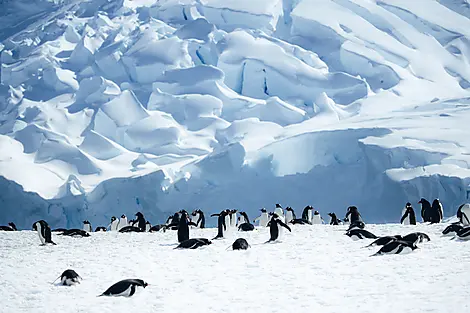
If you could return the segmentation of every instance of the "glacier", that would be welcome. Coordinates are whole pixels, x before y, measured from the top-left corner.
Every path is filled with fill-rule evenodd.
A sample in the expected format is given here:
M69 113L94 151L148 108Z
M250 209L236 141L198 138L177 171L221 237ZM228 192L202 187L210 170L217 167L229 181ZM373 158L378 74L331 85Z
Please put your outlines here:
M186 0L33 0L1 1L0 7L0 225L14 221L19 228L30 228L33 221L46 218L52 227L78 227L85 218L96 224L107 224L111 216L141 211L153 223L161 222L174 210L200 208L210 213L234 207L254 216L261 207L270 207L277 203L299 210L309 203L324 214L334 210L341 216L348 205L357 205L368 223L398 222L404 204L409 201L417 208L420 197L441 199L446 217L454 215L458 206L470 198L470 14L467 0L429 0L425 6L411 0L264 0L254 1Z

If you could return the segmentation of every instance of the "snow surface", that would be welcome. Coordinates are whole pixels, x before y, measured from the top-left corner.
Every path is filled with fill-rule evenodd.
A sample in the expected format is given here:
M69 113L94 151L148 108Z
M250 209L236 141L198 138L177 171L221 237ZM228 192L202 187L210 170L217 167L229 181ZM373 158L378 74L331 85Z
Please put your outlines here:
M153 220L163 222L168 214L183 208L216 211L227 208L243 209L251 215L278 202L298 210L310 204L324 214L328 211L340 211L355 204L370 222L397 222L405 202L415 203L422 197L442 200L446 217L454 214L458 206L470 198L470 18L468 0L281 0L235 1L205 0L93 0L19 0L0 2L0 225L12 221L23 230L39 219L46 219L53 226L79 227L86 218L106 225L112 215L133 215L138 209Z
M426 232L432 241L418 244L420 248L407 255L390 255L369 257L380 248L362 248L373 240L354 240L344 235L345 226L314 225L310 226L294 225L291 233L285 231L282 241L271 244L262 244L270 237L268 228L257 228L254 232L230 233L226 239L213 241L212 245L196 250L172 250L176 245L176 232L156 233L93 233L89 238L72 238L52 235L58 246L39 246L38 234L32 231L0 232L0 275L2 279L0 290L3 300L0 312L117 312L135 311L144 312L274 312L350 312L355 309L364 312L406 312L466 312L470 305L465 300L470 279L466 274L470 270L468 242L440 236L445 224L408 226L395 224L367 225L367 229L377 235L407 234L416 231ZM150 284L131 298L96 297L116 282L126 278L141 278ZM83 279L80 284L70 287L50 284L67 268L74 269ZM225 251L239 237L246 238L251 248L245 251ZM215 237L216 229L191 229L191 237Z

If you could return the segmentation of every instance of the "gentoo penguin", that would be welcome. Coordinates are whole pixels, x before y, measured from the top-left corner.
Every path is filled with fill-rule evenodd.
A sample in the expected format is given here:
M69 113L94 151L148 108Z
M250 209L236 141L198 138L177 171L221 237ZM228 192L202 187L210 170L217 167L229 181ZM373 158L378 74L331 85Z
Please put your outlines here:
M117 232L123 233L138 232L145 232L138 227L132 226L127 226L122 228Z
M238 231L252 231L255 229L254 225L249 222L249 219L247 213L242 211L241 213L240 211L240 220L244 221L243 223L239 224L238 229Z
M430 237L426 234L421 232L414 232L402 237L401 241L407 241L416 244L420 243L424 241L430 241Z
M401 235L396 235L394 236L386 236L380 237L374 241L370 244L365 247L379 246L382 246L387 244L393 241L399 240L403 239Z
M237 223L237 210L233 209L234 210L230 210L230 227L232 228L236 227Z
M247 239L241 238L237 238L232 245L232 249L235 250L246 250L250 247L251 247L246 240Z
M431 208L431 204L426 199L422 198L418 202L420 205L421 203L421 215L423 222L431 222L431 213L432 209Z
M149 230L149 232L166 232L167 225L165 224L160 224L152 226Z
M376 253L371 256L389 254L404 254L409 253L418 248L415 243L400 240L396 240L390 242L386 244Z
M63 231L61 234L57 234L59 235L75 237L89 237L90 235L89 233L81 229L70 229Z
M135 214L136 218L136 223L132 226L137 226L139 228L144 232L146 231L146 221L142 213L140 212L138 212Z
M354 229L345 233L345 235L349 236L352 239L356 241L356 240L368 238L366 239L377 239L378 237L370 232L366 230L362 229Z
M112 216L111 219L110 224L108 226L110 229L110 231L118 231L119 220L114 216Z
M460 205L457 211L457 217L462 225L467 226L465 225L470 225L470 205L469 203L465 203L461 205Z
M464 228L460 222L456 223L453 223L445 228L442 232L443 236L448 236L453 235L455 236L459 230L460 231L463 227Z
M106 227L100 226L98 226L95 230L95 232L106 232Z
M193 222L189 220L189 218L188 214L186 210L182 210L179 212L181 216L180 217L178 225L177 238L179 243L180 243L189 239L189 224L194 226L197 225ZM176 225L171 224L167 227L172 227Z
M243 211L241 211L239 216L238 217L237 225L239 226L240 225L246 223L250 223L250 221L249 221L247 213Z
M365 224L361 221L358 221L351 223L348 228L347 231L349 231L355 229L363 229L365 228Z
M188 239L182 242L176 247L173 249L196 249L200 247L212 244L213 243L209 240L205 238L191 238L193 239Z
M128 226L128 222L127 218L125 214L122 214L118 224L118 230L119 230L127 226Z
M348 207L347 212L345 218L348 218L350 223L351 224L356 223L354 222L361 221L362 223L362 219L361 215L358 210L357 207L353 206L349 206L351 207Z
M16 225L12 222L8 223L8 226L0 226L0 231L17 231Z
M292 219L289 223L294 225L296 224L303 225L307 225L305 224L311 225L311 222L305 219L304 219L294 218L296 219Z
M167 228L169 228L173 230L177 230L180 220L180 216L179 212L176 212L174 215L169 217L167 221ZM169 226L171 225L177 225L175 226Z
M266 243L272 242L278 239L281 233L281 227L285 228L291 232L291 228L283 222L281 217L280 217L275 213L273 213L271 219L268 223L268 225L270 228L270 238Z
M296 216L294 211L291 207L287 207L286 210L285 219L285 223L288 224L291 220L296 219Z
M222 213L216 214L212 214L211 217L218 216L218 231L217 235L213 239L223 238L224 236L224 232L226 229L226 222L227 210L224 210L220 212Z
M431 208L431 224L435 223L439 223L442 221L443 217L443 210L442 205L439 200L440 199L434 199Z
M341 222L337 217L335 213L328 213L328 214L330 217L329 225L337 225L341 224Z
M323 220L320 214L317 210L315 210L312 217L312 224L323 224Z
M79 279L82 279L75 271L71 269L68 269L64 271L56 280L60 278L61 280L61 284L65 286L70 286L81 283L80 282Z
M281 205L277 203L276 202L274 213L276 213L278 217L284 221L285 219L284 215L284 211Z
M86 221L83 221L83 227L82 229L87 232L92 232L92 228L91 224L88 220L84 220Z
M116 283L110 287L102 294L99 296L119 296L130 297L134 295L136 291L136 287L141 287L145 288L149 285L141 279L126 279Z
M33 224L33 229L37 231L39 237L41 242L41 245L45 245L48 243L55 245L57 244L52 241L51 234L51 230L47 222L43 220L39 220Z
M258 222L259 220L259 226L264 227L266 227L269 221L269 218L267 210L265 208L261 208L263 209L260 209L261 213L262 214L253 221L255 224L257 220Z
M466 226L461 229L456 233L458 238L462 240L469 240L470 238L470 226Z
M303 210L302 215L302 219L305 220L309 221L311 224L312 218L312 213L313 207L309 206L306 206Z
M195 227L200 228L205 228L205 217L203 211L199 209L193 211L191 220L198 226Z
M148 232L149 232L152 227L151 223L148 221L146 221L145 227L145 231Z
M403 213L401 218L400 223L404 225L416 225L416 218L414 210L411 204L412 203L407 202Z

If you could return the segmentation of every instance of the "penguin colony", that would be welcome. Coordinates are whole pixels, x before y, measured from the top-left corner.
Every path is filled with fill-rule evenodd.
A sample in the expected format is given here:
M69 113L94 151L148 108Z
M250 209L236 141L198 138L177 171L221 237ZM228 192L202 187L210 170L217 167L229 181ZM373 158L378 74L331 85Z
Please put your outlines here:
M176 230L179 245L173 249L195 249L212 244L212 241L206 238L190 238L189 232L190 226L197 228L205 228L205 217L203 211L199 209L190 214L184 209L168 217L166 223L153 226L146 220L141 212L135 213L135 219L128 221L126 216L122 214L119 219L111 217L110 224L106 227L102 226L96 227L95 232L115 231L122 233L135 232L157 232L171 230ZM431 240L427 234L420 232L415 232L405 235L391 235L379 237L365 229L366 225L357 207L349 206L345 216L341 221L333 212L328 213L329 219L329 225L348 225L345 235L354 240L375 239L366 248L381 246L373 256L388 254L403 254L412 252L418 248L417 244ZM261 214L253 222L258 222L260 227L269 227L271 237L265 243L273 242L279 239L284 229L292 231L289 225L303 225L326 224L319 212L311 206L307 206L303 209L301 218L297 218L294 209L287 206L284 210L280 204L276 204L274 212L269 212L264 208L260 209ZM228 228L235 228L239 231L254 231L256 227L251 222L246 212L239 212L235 210L227 209L210 216L217 217L217 235L211 240L222 239ZM83 221L83 229L71 229L59 228L52 230L46 221L40 220L32 224L32 229L37 232L42 245L50 244L57 245L52 239L52 233L55 232L62 236L89 237L92 230L92 224L87 220ZM459 207L456 214L458 221L451 224L442 231L443 236L453 236L452 239L470 240L470 204L466 203ZM134 295L138 287L146 288L149 284L141 279L124 279L114 284L98 296L119 296L130 297ZM438 198L431 203L422 197L419 202L421 206L421 218L424 223L441 223L443 218L443 208ZM66 269L56 280L60 278L60 285L72 286L80 283L81 276L71 269ZM417 221L415 213L411 203L406 203L399 223L406 225L416 225ZM238 238L226 249L239 250L246 250L251 247L245 238ZM12 222L5 226L0 226L0 231L17 231L16 225Z

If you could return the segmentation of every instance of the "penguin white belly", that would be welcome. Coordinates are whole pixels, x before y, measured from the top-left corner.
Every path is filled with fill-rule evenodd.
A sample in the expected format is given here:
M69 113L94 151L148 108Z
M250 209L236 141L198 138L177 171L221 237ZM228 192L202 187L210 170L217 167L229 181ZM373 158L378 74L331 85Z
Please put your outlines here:
M76 284L79 282L77 281L76 280L64 277L61 281L62 284L67 286L71 286Z
M230 216L226 215L228 216L225 216L225 220L226 230L227 231L230 229L231 225L231 223Z
M118 229L119 230L129 225L128 224L127 218L121 218L119 222Z
M469 225L470 225L470 204L466 203L461 209L462 217L462 223L464 226Z
M293 215L291 211L287 211L286 213L285 222L287 224L291 221L293 220Z
M89 224L85 224L83 228L83 230L87 232L91 232L91 226Z
M308 210L308 216L307 214L308 218L308 221L312 223L313 217L313 215L312 210Z
M240 225L249 222L245 220L244 216L239 216L238 219L238 225Z
M150 224L146 224L146 232L149 232L151 228L151 225Z
M403 247L401 251L400 250L399 254L408 254L412 252L413 251L410 247L406 246L404 247Z
M354 241L360 240L361 238L360 237L356 235L352 235L350 238Z
M110 228L111 231L116 231L118 230L118 226L119 222L120 221L116 220L112 222Z
M284 216L284 211L280 208L276 208L274 212L275 213L279 216L279 217Z
M263 213L260 218L260 224L258 224L262 227L266 227L269 221L268 216L268 214L267 213Z
M233 227L236 227L237 218L237 214L233 214L231 220L231 225L229 226Z
M312 224L322 224L321 216L319 215L314 215L312 219Z
M45 238L42 234L42 227L40 223L36 223L37 231L39 237L42 244L45 244Z

